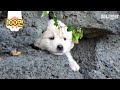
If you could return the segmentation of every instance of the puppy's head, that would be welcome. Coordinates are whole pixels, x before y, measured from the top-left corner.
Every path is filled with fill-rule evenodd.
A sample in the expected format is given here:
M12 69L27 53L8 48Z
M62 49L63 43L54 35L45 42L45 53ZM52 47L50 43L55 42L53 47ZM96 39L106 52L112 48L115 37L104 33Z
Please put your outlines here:
M46 50L56 55L61 55L68 51L70 51L73 47L74 43L72 41L72 32L68 32L67 30L67 26L65 24L58 20L58 26L57 28L54 24L54 20L53 19L48 22L48 26L47 29L35 43L35 47L36 46L44 50Z

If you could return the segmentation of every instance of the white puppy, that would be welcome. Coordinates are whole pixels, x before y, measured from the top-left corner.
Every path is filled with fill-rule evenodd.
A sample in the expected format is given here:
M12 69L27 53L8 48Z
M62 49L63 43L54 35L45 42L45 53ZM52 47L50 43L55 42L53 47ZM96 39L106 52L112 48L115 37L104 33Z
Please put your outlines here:
M68 32L67 30L67 26L59 20L58 21L58 26L57 28L54 24L54 20L52 19L48 22L48 26L46 31L35 41L34 46L35 46L41 49L42 50L46 50L56 55L62 55L64 54L68 57L70 68L71 66L72 70L77 71L80 69L79 65L78 65L71 55L70 50L73 48L74 44L72 40L72 31Z

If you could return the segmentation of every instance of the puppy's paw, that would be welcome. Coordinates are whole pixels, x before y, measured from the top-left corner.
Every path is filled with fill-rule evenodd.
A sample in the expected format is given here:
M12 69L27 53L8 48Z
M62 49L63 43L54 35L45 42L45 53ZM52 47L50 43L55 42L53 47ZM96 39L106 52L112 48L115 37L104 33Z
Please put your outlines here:
M77 61L71 61L69 64L72 70L74 71L78 71L80 68L80 66L75 62Z

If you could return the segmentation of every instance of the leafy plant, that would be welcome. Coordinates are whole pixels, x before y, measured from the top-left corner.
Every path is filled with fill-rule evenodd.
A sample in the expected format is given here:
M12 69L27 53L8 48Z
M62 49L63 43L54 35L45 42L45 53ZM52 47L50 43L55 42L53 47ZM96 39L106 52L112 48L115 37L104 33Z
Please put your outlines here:
M74 42L75 43L79 43L79 38L80 40L83 36L83 30L80 29L82 28L77 28L77 30L73 30L72 33L72 37L74 38L72 38Z
M55 22L54 24L57 28L58 24L58 20L57 17L54 17L54 22Z
M67 31L73 31L74 29L72 25L68 25L67 27Z
M68 27L67 30L68 31L72 31L72 36L73 42L78 44L79 42L79 38L80 40L83 36L83 29L82 31L80 27L76 28L78 29L73 29L75 28L71 25L66 26Z
M49 14L49 11L42 11L41 17L46 16Z

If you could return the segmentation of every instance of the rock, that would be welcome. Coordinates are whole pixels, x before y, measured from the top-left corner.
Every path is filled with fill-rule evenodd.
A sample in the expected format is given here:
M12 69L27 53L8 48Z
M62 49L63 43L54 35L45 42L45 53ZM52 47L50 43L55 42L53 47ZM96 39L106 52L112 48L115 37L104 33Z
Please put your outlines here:
M69 24L71 24L75 26L75 27L80 26L83 28L87 28L89 29L90 27L91 31L96 28L96 30L101 29L103 32L106 31L116 34L120 34L120 29L119 31L120 27L120 23L119 20L120 22L120 17L117 17L119 18L114 20L106 19L101 19L101 15L120 15L120 12L118 11L53 11L53 12L58 18L59 19L64 22L64 23L68 25ZM50 15L52 15L51 13Z
M7 11L0 11L0 22L7 18Z
M69 67L67 57L65 55L61 56L56 56L45 51L38 50L38 51L31 48L31 47L27 47L20 50L25 53L21 55L16 57L12 56L7 55L9 54L4 54L4 58L1 54L2 58L2 59L0 63L0 79L81 79L83 78L80 72L75 72Z
M97 68L96 66L97 71L99 71L105 75L106 77L116 79L116 78L119 79L120 77L120 35L107 35L107 36L102 38L98 41L97 42L95 50L96 48L96 56L97 64L96 63Z
M25 23L24 27L17 32L12 32L7 28L6 27L4 23L4 20L0 25L0 45L3 52L10 52L12 49L19 48L26 46L27 46L33 43L36 39L37 38L42 34L42 32L46 30L47 22L48 22L48 18L47 16L42 18L40 18L40 12L36 11L22 11L23 17L24 21L25 19Z
M81 66L80 72L86 80L87 79L108 79L106 78L119 79L120 77L120 72L119 74L120 70L120 35L106 35L106 36L99 38L94 38L96 39L92 38L92 39L81 40L79 45L75 45L75 46L72 51L72 54L75 60L77 60L78 63L79 61L80 68Z
M7 52L15 48L18 48L30 45L31 44L40 36L42 32L46 30L47 25L49 18L48 20L48 16L42 17L41 19L41 12L39 11L22 11L23 18L25 21L25 23L24 28L20 29L20 31L15 33L16 32L12 32L3 25L4 21L3 17L4 18L7 17L7 11L2 11L1 16L2 21L0 25L0 35L1 41L0 45L2 49L2 51ZM101 14L105 14L105 13L109 14L113 13L115 14L119 14L119 12L115 11L117 12L110 11L112 12L92 11L58 11L53 12L55 13L58 18L66 24L72 24L76 27L80 25L84 30L84 38L94 38L103 36L110 33L114 33L118 34L119 32L119 18L115 20L101 20L100 17Z
M99 71L93 70L90 72L89 71L89 76L93 79L107 79L105 75Z
M74 48L71 50L73 58L77 61L80 67L80 72L83 76L84 79L89 79L94 78L89 75L89 74L91 71L96 69L96 55L95 54L96 50L95 52L96 43L97 39L91 38L93 39L89 39L81 40L79 44L75 44Z
M37 50L33 49L28 45L30 45L40 36L42 32L46 30L47 23L49 19L48 20L48 16L47 16L40 18L40 16L41 12L37 11L22 11L23 15L23 17L25 20L25 26L21 30L16 33L12 32L8 29L7 29L3 23L6 13L7 12L4 11L0 12L0 21L1 19L0 28L0 78L2 79L4 78L11 79L32 79L65 79L110 79L108 78L116 79L120 79L120 33L119 29L120 25L120 18L119 18L115 20L106 20L100 19L100 15L103 14L119 14L120 16L120 12L116 11L58 11L54 12L60 20L64 22L66 24L72 24L76 27L80 25L84 30L84 37L80 42L79 44L75 45L73 49L71 51L73 57L79 65L81 67L80 71L76 72L72 71L68 64L68 61L65 55L61 56L56 56L51 54L46 51ZM22 55L18 56L11 56L7 53L5 53L17 48L21 53L22 51Z
M37 50L32 49L31 47L27 47L20 50L18 50L22 52L22 55L17 57L11 57L9 54L1 53L0 58L1 56L0 69L0 78L12 78L16 79L20 78L24 78L31 79L29 78L37 79L41 79L39 78L46 79L44 78L61 79L61 78L68 79L108 79L106 78L119 79L120 77L119 71L120 69L119 61L120 59L120 48L119 50L120 42L120 36L118 35L108 35L101 38L99 38L93 39L95 38L82 40L81 39L80 44L77 45L71 50L73 57L79 65L81 67L79 72L73 72L69 66L68 63L68 61L65 55L61 56L56 56L49 53L45 51Z

